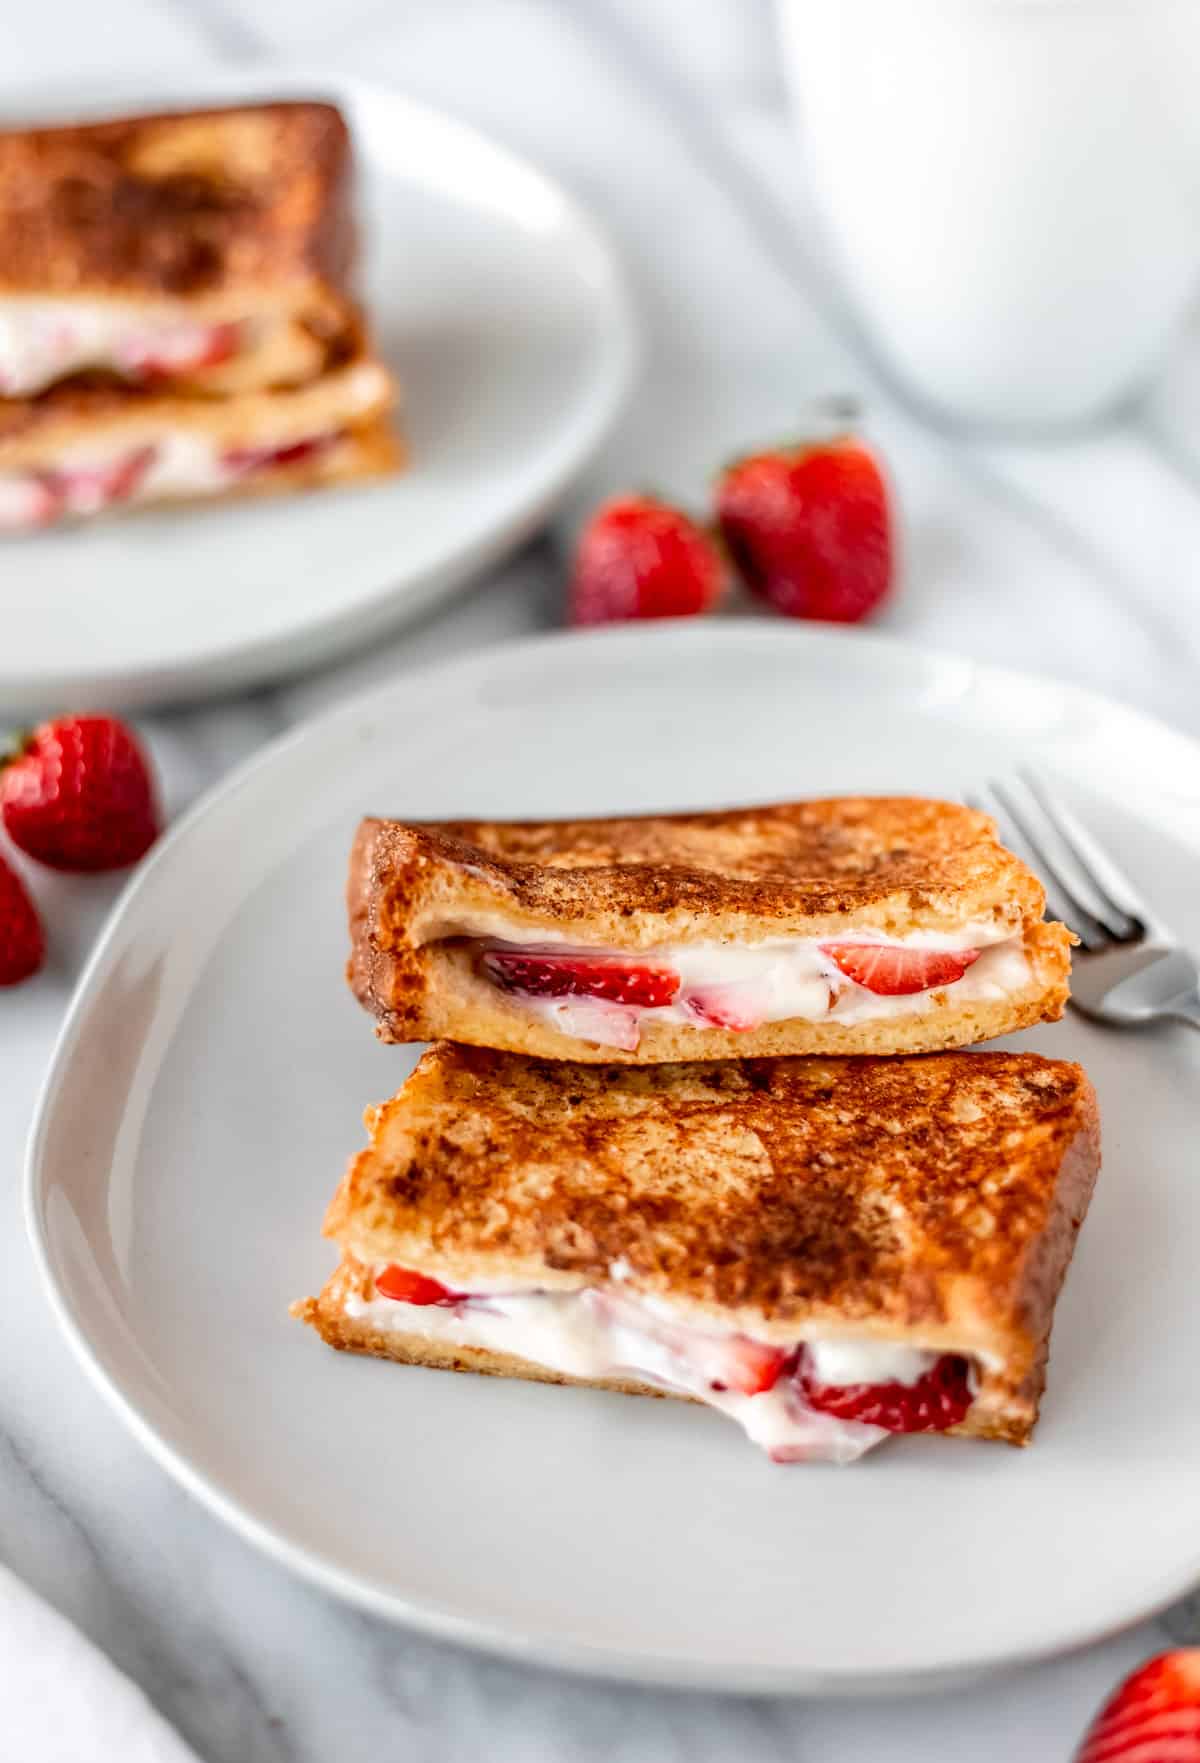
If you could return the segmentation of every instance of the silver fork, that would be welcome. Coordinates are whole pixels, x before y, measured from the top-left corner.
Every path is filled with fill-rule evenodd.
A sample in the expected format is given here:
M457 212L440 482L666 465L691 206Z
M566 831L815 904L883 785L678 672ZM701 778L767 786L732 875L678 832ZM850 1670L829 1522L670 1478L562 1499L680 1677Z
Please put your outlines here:
M1080 939L1073 961L1071 1003L1087 1017L1115 1026L1131 1027L1171 1018L1200 1027L1200 967L1153 914L1111 858L1079 820L1033 773L1019 772L1020 788L1011 783L989 782L985 799L970 802L997 818L1006 843L1024 856L1046 885L1049 917L1061 919Z

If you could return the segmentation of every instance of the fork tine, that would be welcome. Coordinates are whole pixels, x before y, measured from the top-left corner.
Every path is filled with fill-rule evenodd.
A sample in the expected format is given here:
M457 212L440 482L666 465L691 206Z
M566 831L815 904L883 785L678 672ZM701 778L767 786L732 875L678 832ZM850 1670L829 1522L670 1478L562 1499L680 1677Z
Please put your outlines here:
M1080 879L1086 884L1091 896L1090 904L1102 921L1116 926L1115 933L1120 941L1146 934L1146 911L1133 887L1089 831L1031 770L1022 767L1019 775L1072 858Z
M1009 791L993 779L988 786L1010 826L1016 829L1018 841L1025 849L1046 887L1048 900L1054 913L1078 936L1085 951L1094 952L1106 946L1112 939L1106 927L1080 900L1049 855L1044 844L1032 829L1029 819L1016 805Z
M1006 807L1000 802L990 803L980 796L967 795L964 799L967 806L989 815L999 823L1001 833L1006 844L1022 853L1031 866L1038 867L1038 859L1019 829L1013 823ZM1108 939L1096 936L1085 940L1082 927L1074 921L1079 917L1073 902L1069 902L1057 887L1053 877L1043 879L1047 897L1047 916L1063 921L1077 935L1085 948L1092 946L1099 947Z

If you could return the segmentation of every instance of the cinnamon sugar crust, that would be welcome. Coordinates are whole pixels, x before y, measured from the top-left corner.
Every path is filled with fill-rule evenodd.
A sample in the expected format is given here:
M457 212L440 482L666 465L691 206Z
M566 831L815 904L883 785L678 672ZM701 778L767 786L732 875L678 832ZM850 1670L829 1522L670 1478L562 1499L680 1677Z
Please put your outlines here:
M1041 925L1045 891L1030 870L1000 843L993 820L961 805L914 798L856 797L689 814L586 821L407 823L368 818L360 826L352 852L348 888L351 946L348 977L357 997L376 1016L381 1039L398 1041L449 1038L534 1054L614 1062L764 1054L923 1051L1004 1033L1061 1015L1068 993L1070 933L1060 925ZM548 933L579 946L634 951L707 940L750 944L778 936L842 936L859 928L895 935L983 923L1024 939L1031 975L1026 989L992 1004L956 1005L854 1025L794 1020L740 1033L645 1021L636 1053L599 1048L564 1035L476 976L464 940L485 934L534 943Z
M1099 1166L1099 1123L1094 1093L1080 1066L1031 1054L953 1053L912 1058L770 1059L640 1068L574 1065L445 1044L430 1049L398 1096L367 1114L371 1144L351 1162L326 1218L325 1231L362 1270L387 1262L420 1268L461 1291L499 1279L542 1291L607 1284L620 1266L622 1290L662 1300L699 1322L716 1317L768 1342L792 1344L811 1328L973 1355L986 1369L976 1416L1016 1437L1035 1420L1054 1307ZM326 1334L346 1331L325 1300L306 1316Z
M73 125L0 131L0 294L196 297L235 288L239 295L314 283L346 298L356 242L350 209L351 145L345 122L333 104L299 101L162 113Z

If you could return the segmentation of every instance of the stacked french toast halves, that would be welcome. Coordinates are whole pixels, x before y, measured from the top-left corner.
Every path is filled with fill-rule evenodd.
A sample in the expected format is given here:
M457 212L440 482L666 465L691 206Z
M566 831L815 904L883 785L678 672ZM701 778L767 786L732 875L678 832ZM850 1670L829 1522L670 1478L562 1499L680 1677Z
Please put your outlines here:
M979 812L920 798L840 798L704 813L531 823L363 821L351 853L349 982L385 1041L434 1041L399 1094L367 1114L370 1145L352 1160L325 1219L342 1261L320 1295L293 1307L333 1346L413 1364L688 1398L725 1412L775 1461L849 1462L893 1433L933 1432L1027 1443L1037 1420L1055 1304L1099 1166L1098 1110L1081 1067L1029 1053L963 1051L968 1045L1061 1016L1068 994L1070 932L1045 920L1043 887Z

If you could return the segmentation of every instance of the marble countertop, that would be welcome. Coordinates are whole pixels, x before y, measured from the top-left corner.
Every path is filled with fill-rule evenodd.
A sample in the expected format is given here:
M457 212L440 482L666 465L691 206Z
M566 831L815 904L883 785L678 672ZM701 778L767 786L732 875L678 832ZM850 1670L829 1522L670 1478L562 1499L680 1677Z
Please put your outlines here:
M209 707L165 712L144 721L173 814L273 735L349 690L396 670L542 628L556 619L562 533L585 499L622 480L695 492L714 462L765 434L787 432L805 398L831 390L859 392L893 468L905 519L904 583L883 625L939 646L1089 682L1200 733L1200 338L1185 337L1157 392L1116 428L1048 450L956 441L923 426L886 388L859 347L811 225L801 161L778 73L766 0L257 0L43 0L0 17L0 91L210 62L287 62L369 74L470 118L553 169L600 213L627 259L648 339L646 365L629 412L553 531L430 620L334 671ZM5 1323L0 1342L0 1557L81 1627L140 1685L208 1763L312 1763L328 1757L555 1760L705 1758L864 1760L1067 1758L1091 1711L1126 1668L1193 1627L1186 1607L1083 1655L949 1696L839 1704L675 1694L583 1683L458 1652L344 1609L251 1551L179 1491L129 1438L69 1357L35 1283L20 1216L19 1171L32 1104L69 992L118 885L56 879L41 891L54 936L47 973L0 1003L0 1148L8 1174L0 1243Z

